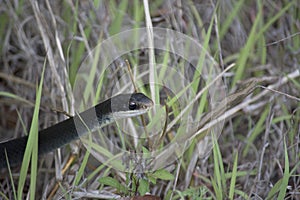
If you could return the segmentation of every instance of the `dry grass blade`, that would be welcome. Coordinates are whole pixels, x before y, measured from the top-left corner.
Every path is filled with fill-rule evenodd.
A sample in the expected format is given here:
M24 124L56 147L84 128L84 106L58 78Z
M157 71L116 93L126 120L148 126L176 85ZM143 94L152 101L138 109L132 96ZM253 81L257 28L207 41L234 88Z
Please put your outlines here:
M146 22L147 28L147 34L149 49L149 77L150 83L155 83L156 78L155 61L154 50L153 31L153 27L151 17L150 15L149 4L148 0L143 0L144 7L145 13ZM150 87L151 95L151 99L155 102L153 103L157 103L157 102L155 97L157 96L155 91L156 91L154 84L151 84Z
M259 79L253 79L255 80L251 80L244 85L238 92L231 95L230 94L228 98L227 103L230 107L231 108L227 111L225 106L224 108L224 104L220 104L216 109L210 112L201 120L199 129L197 131L192 137L193 138L211 128L219 122L233 116L234 114L250 105L252 103L258 100L264 96L271 92L271 90L265 90L254 96L246 100L244 98L252 92L257 86L257 84L261 82ZM270 85L265 88L272 89L277 88L287 83L289 79L294 79L300 76L300 74L299 70L297 70L280 79L280 80L275 83ZM211 121L208 120L211 119L211 116L219 116ZM206 136L205 135L205 134L201 136L202 137Z

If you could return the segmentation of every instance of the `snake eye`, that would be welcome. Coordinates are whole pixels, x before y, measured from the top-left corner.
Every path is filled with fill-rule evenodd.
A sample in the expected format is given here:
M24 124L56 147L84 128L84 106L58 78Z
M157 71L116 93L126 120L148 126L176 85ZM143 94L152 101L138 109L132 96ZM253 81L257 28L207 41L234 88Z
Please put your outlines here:
M134 102L130 102L129 105L129 109L131 110L135 110L137 108L137 104Z

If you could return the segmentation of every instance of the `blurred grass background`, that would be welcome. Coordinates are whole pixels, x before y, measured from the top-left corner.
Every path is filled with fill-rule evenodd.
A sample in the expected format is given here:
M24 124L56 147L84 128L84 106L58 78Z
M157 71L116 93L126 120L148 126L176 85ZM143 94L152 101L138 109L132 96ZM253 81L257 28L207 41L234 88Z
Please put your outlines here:
M228 117L220 138L215 143L212 153L204 159L197 157L198 145L192 145L180 161L176 162L169 175L164 171L165 180L155 179L161 175L153 174L148 176L148 184L140 180L139 185L130 184L129 177L103 166L84 170L82 163L88 163L88 154L80 153L72 165L65 173L54 196L50 195L60 176L55 174L52 154L47 156L37 170L36 184L32 184L32 179L23 172L20 179L19 169L12 171L10 176L4 171L0 177L0 197L4 199L25 198L29 192L36 193L30 197L38 199L45 197L69 199L83 198L97 198L95 191L106 194L108 198L140 194L147 192L165 199L300 199L300 153L299 149L300 121L300 80L299 76L300 64L300 6L298 0L263 1L259 0L253 1L240 0L206 1L153 0L149 2L149 10L153 26L172 29L186 34L199 41L204 41L204 45L219 64L220 68L224 70L233 62L237 66L224 75L224 81L228 88L228 93L234 93L240 85L250 79L256 78L261 80L252 95L257 95L267 90L259 86L277 85L273 90ZM0 127L1 140L19 137L28 132L33 120L37 122L37 116L33 114L39 98L41 99L38 121L40 129L51 126L65 117L61 114L57 114L50 109L54 108L74 114L71 94L77 70L83 60L96 45L103 40L122 31L145 26L145 6L141 0L103 1L47 1L38 3L34 1L2 1L0 9L0 110L1 114ZM43 94L37 95L37 86L43 76ZM64 163L69 157L70 150L66 146L63 156ZM113 180L103 180L99 182L99 177L111 177ZM297 74L292 78L287 78L289 74ZM252 98L251 94L244 99ZM41 75L45 65L45 73Z

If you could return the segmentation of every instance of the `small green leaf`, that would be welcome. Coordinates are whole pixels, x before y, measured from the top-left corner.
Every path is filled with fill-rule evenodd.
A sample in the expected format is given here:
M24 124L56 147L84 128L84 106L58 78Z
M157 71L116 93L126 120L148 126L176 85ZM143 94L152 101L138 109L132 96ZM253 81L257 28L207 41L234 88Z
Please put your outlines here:
M173 180L174 178L173 174L172 174L166 170L165 169L161 169L156 171L151 175L154 177L158 179L165 180Z
M149 192L150 191L149 186L148 180L147 182L145 179L141 179L139 182L138 192L139 192L141 196L145 195L147 193L145 192Z
M143 146L142 149L143 153L148 154L146 153L150 153L148 149L147 148Z
M157 181L156 177L154 177L150 175L148 177L149 181L153 184L156 184L156 179Z
M124 192L122 193L127 193L128 191L126 187L121 184L115 179L111 177L103 177L99 179L98 182L102 184L110 186L117 189L119 191Z

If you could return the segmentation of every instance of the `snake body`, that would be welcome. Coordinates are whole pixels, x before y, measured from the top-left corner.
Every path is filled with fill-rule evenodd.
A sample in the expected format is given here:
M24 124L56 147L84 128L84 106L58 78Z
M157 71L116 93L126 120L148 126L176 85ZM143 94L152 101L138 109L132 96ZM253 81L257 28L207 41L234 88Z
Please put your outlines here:
M77 139L81 136L107 125L113 122L117 119L132 117L146 113L153 104L152 100L141 93L135 93L131 94L121 94L113 97L81 113L38 132L38 154L41 155L45 154L65 145ZM23 137L0 143L0 168L7 168L7 161L9 162L10 166L14 166L19 164L22 162L28 138L28 135ZM8 160L6 157L7 154Z

